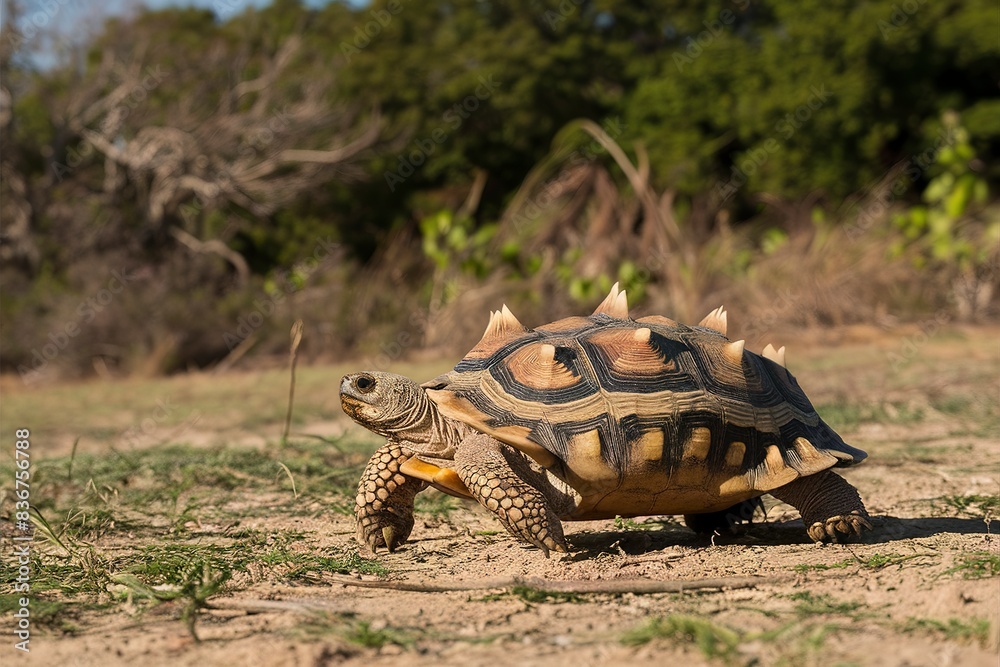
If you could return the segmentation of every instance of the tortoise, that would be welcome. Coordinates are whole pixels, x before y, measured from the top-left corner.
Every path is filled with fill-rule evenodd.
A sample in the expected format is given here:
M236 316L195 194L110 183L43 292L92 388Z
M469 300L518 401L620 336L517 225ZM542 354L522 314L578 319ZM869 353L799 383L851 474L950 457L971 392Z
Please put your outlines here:
M430 485L450 495L474 499L495 515L511 534L545 552L567 552L561 521L680 514L694 531L710 533L749 516L765 492L797 508L815 542L853 538L872 525L857 490L831 469L860 463L867 453L849 445L821 419L784 364L785 349L768 345L759 356L727 337L727 312L716 308L695 327L661 316L630 319L625 294L616 284L590 317L569 317L531 330L523 326L505 306L492 314L483 338L451 371L422 384L400 375L371 370L342 377L341 406L356 422L388 440L371 458L361 478L356 499L357 538L371 549L393 550L411 535L415 495Z

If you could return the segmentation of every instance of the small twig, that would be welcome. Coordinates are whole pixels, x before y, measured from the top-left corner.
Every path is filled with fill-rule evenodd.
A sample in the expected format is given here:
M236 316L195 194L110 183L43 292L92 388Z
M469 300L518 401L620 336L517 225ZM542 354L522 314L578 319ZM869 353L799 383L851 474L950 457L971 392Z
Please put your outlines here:
M283 448L286 443L289 432L292 415L295 385L295 372L297 360L297 351L302 339L303 323L301 319L294 321L291 329L290 362L290 381L287 410L280 444Z
M72 450L67 473L67 480L72 482L73 474L73 467L77 451L77 449L81 436L78 435L75 439L73 443Z
M284 471L291 482L293 494L293 498L296 499L298 498L298 494L296 488L294 479L292 473L285 463L279 461L278 464Z

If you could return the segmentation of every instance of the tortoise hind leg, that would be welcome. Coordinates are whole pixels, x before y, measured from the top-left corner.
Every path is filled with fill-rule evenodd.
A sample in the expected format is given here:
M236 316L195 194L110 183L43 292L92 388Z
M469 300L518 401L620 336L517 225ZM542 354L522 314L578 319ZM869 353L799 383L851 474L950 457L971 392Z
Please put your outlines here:
M757 497L740 502L725 510L715 512L696 514L684 514L684 521L688 528L699 534L708 535L729 530L736 525L744 522L751 523L753 515L757 509L762 507L761 499Z
M455 470L476 500L497 517L507 530L516 537L540 548L547 557L550 551L568 552L557 508L561 508L569 499L546 481L544 474L532 468L527 458L519 452L487 435L478 433L464 439L455 452Z
M801 478L768 493L799 510L810 537L817 542L829 541L839 542L842 537L850 538L860 536L863 529L872 529L868 514L856 489L840 476L829 470Z

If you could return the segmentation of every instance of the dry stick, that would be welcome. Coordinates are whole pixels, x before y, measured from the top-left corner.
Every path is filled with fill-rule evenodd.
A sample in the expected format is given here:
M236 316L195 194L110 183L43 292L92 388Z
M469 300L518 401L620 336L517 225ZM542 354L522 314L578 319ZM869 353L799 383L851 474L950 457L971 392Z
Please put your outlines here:
M67 480L71 482L73 475L73 467L76 455L79 442L82 436L78 435L75 439L72 448L71 457L70 457L67 475Z
M531 577L500 578L442 583L423 583L403 581L360 580L348 576L326 575L324 582L356 587L430 593L471 591L525 587L541 591L577 594L645 594L672 593L708 589L742 589L777 583L786 578L778 577L732 577L663 581L644 579L629 579L586 581L553 580ZM328 609L333 600L247 600L230 599L213 601L210 608L224 610L240 609L252 613L271 611L303 612Z
M585 581L561 580L550 580L534 577L521 577L477 580L437 584L404 581L360 580L347 576L327 575L323 580L348 586L419 592L444 592L521 587L526 587L543 591L583 594L590 593L620 594L627 593L645 594L658 593L673 593L691 590L714 588L749 588L779 580L775 578L752 577L714 578L665 581L646 579L591 580Z
M292 414L295 384L295 372L297 360L297 351L302 338L303 326L302 320L298 319L293 324L291 330L290 361L290 381L288 403L282 436L280 442L281 447L286 446Z

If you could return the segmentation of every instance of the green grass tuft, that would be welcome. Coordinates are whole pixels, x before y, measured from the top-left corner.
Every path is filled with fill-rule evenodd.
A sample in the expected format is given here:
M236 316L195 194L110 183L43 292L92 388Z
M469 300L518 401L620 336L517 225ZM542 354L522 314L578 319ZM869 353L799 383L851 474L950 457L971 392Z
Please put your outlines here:
M946 639L967 641L972 640L984 646L988 643L989 638L990 624L988 620L976 618L967 620L952 618L943 621L934 619L910 617L902 627L904 632L916 632L920 631L943 635Z
M832 614L851 615L863 606L862 603L850 601L839 602L827 594L816 595L807 591L791 594L790 599L799 603L795 606L795 612L801 617Z
M863 424L874 423L885 423L906 424L919 422L924 419L923 409L904 403L895 402L889 403L856 403L843 400L817 406L817 412L836 430L852 430Z
M964 579L975 579L991 577L1000 575L1000 555L989 552L981 551L962 554L958 557L956 565L946 570L944 574L960 573Z
M355 618L353 614L317 611L311 614L301 622L296 624L294 634L310 638L339 637L350 643L364 647L377 649L389 645L396 645L407 649L414 644L419 634L382 625L378 626L369 621Z
M727 627L693 616L678 614L673 614L669 616L651 619L644 625L627 633L622 640L626 645L639 645L647 643L657 638L665 638L696 645L705 656L710 658L727 656L734 652L743 639L739 633Z

